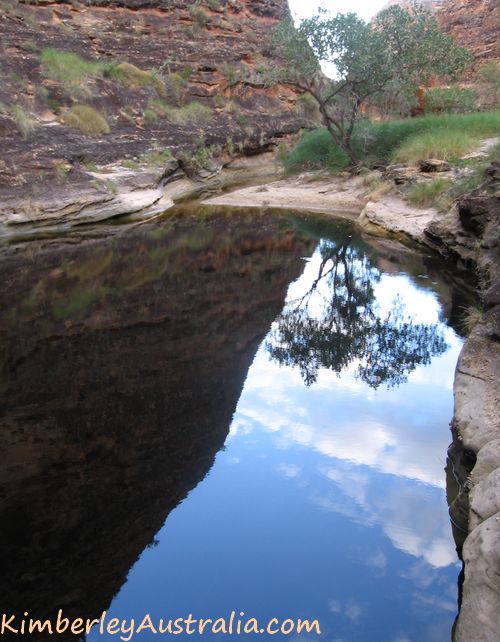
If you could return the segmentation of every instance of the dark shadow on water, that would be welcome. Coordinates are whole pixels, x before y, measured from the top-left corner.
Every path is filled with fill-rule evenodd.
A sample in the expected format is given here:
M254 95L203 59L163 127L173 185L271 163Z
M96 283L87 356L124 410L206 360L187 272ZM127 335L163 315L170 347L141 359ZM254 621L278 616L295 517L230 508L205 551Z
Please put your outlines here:
M61 608L67 617L98 618L124 583L130 568L153 539L168 515L207 474L226 438L232 417L256 350L277 317L277 324L267 341L270 354L281 363L298 366L306 383L313 383L320 366L339 372L355 359L360 360L359 376L372 386L400 383L415 366L444 351L444 341L434 327L412 323L398 306L381 317L376 310L373 288L381 273L404 270L424 288L429 270L421 257L396 245L369 246L343 226L329 226L329 237L303 219L232 212L230 217L213 215L201 221L173 219L118 232L107 238L68 237L3 248L0 258L2 360L0 364L0 601L3 612L53 619ZM282 310L288 286L301 272L320 237L322 262L310 293ZM456 288L439 283L442 308L451 312ZM325 299L319 315L310 315L308 301L319 294ZM50 640L53 636L31 634L31 641Z
M248 370L256 350L282 306L288 284L303 270L302 256L314 248L284 220L262 221L241 217L230 222L216 218L203 226L187 221L171 222L91 243L52 242L5 253L0 268L3 283L1 332L3 345L0 468L0 602L3 612L53 619L61 607L67 617L98 618L125 581L130 568L154 537L170 512L207 473L223 444ZM54 638L32 634L30 640Z

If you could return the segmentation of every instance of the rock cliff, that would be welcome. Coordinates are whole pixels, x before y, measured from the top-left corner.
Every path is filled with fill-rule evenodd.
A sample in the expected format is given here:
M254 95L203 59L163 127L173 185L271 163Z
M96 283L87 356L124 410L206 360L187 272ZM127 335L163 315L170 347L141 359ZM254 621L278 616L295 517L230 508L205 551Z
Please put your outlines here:
M489 188L461 199L456 208L440 220L434 221L426 231L429 241L436 248L477 271L482 295L483 311L464 346L457 365L454 388L454 443L450 451L460 491L451 508L452 519L463 533L454 532L464 564L464 580L461 610L457 622L454 641L467 642L472 639L481 642L495 642L498 638L500 619L500 408L498 389L498 373L500 369L500 273L499 221L500 197L498 192L499 164L494 162L489 169L491 179Z
M288 11L286 0L197 0L191 3L178 0L95 0L91 2L25 2L12 0L0 4L0 24L2 61L0 92L0 135L3 143L0 164L0 187L20 186L25 195L54 178L60 183L90 181L87 170L121 160L131 165L162 165L169 154L183 157L185 165L209 168L213 156L224 160L238 152L250 153L265 149L273 140L297 131L305 122L294 92L282 85L266 86L264 72L273 62L270 46L270 30Z
M500 5L496 0L442 0L437 6L437 16L443 31L453 37L458 43L471 51L475 59L468 71L468 78L472 79L480 65L490 61L500 61Z

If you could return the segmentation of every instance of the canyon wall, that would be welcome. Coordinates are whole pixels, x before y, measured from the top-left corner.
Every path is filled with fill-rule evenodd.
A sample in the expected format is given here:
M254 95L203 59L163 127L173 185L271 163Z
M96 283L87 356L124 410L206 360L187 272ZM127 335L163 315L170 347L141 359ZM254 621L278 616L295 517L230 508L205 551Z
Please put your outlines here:
M144 156L149 151L164 152L167 147L176 158L181 152L206 166L209 153L223 159L238 153L249 153L265 149L272 141L296 132L306 123L296 93L283 85L266 85L265 70L275 63L270 46L272 27L289 12L286 0L206 0L188 3L178 0L98 0L90 2L18 2L1 2L0 21L2 66L0 89L0 136L3 142L0 163L0 188L19 186L26 195L34 186L56 178L60 183L88 180L88 168L120 161L155 164L155 156ZM99 133L84 133L76 125L72 107L83 104L92 107L106 120ZM72 59L61 57L61 52L72 52L76 57ZM91 115L83 126L95 126Z

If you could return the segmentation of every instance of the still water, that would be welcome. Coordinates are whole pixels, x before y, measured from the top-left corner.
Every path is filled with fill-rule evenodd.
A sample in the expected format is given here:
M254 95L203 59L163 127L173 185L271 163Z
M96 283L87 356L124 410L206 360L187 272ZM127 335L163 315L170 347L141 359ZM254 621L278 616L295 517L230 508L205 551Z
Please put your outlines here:
M7 348L2 366L2 395L0 599L12 611L51 617L59 608L76 617L136 618L228 618L232 611L265 623L273 618L319 620L322 634L276 635L269 639L341 642L442 642L449 639L457 608L458 562L447 510L445 473L454 369L462 341L455 328L466 297L449 266L386 241L368 241L343 224L328 224L290 215L238 213L141 225L99 237L43 241L4 247L0 270L4 280L2 337ZM119 639L93 630L88 642ZM149 642L161 638L147 631L132 638ZM201 640L243 636L204 636Z

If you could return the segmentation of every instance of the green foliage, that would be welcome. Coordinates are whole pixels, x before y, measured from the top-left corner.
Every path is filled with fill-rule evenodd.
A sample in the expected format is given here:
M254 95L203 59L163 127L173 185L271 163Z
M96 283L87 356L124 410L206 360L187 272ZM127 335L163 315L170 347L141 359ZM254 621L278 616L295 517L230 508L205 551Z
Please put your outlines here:
M394 161L412 164L416 164L420 161L429 158L448 160L458 159L465 154L474 148L479 142L478 138L460 131L443 129L443 130L432 131L410 137L394 152Z
M500 142L498 142L490 148L488 152L488 160L491 162L500 162Z
M197 150L194 156L194 160L199 167L205 169L209 169L211 165L213 158L212 152L209 147L202 145Z
M104 70L104 75L130 86L143 87L153 87L160 97L166 97L166 90L165 85L160 76L154 71L145 71L130 63L126 62L108 65Z
M68 175L71 171L71 166L68 164L64 162L59 162L54 165L57 178L62 181L66 179Z
M198 0L190 5L188 9L190 16L194 23L198 28L202 28L209 22L209 18L200 6L200 2Z
M73 318L77 319L81 318L94 303L107 294L106 288L101 287L99 288L91 287L89 288L78 288L70 296L65 299L54 302L52 306L52 311L55 318L61 320L69 318Z
M165 86L160 76L154 71L145 71L128 62L104 62L84 59L75 53L51 48L42 50L41 57L42 69L46 76L62 84L66 90L72 94L89 96L91 93L88 84L90 80L98 78L108 78L129 86L142 87L150 86L154 88L160 97L166 96Z
M13 118L16 124L18 130L23 138L26 140L33 131L35 127L35 122L31 117L24 109L20 104L16 104L11 107L10 111Z
M208 106L195 101L190 103L183 107L177 108L165 106L162 114L170 121L175 123L184 124L191 123L199 125L204 125L209 123L213 117L213 110Z
M500 111L467 114L435 115L376 123L361 121L357 123L352 135L352 145L357 155L364 160L369 167L379 162L388 163L394 158L407 158L414 162L433 155L442 158L441 149L435 149L434 138L442 135L448 148L451 140L458 141L458 145L462 147L461 137L467 138L467 141L499 135L500 129ZM341 168L345 167L349 159L324 128L303 134L294 150L285 158L285 169L290 172L317 167Z
M158 119L158 114L153 110L148 108L144 110L143 115L144 121L149 124L151 124L157 121Z
M242 79L242 70L240 65L225 63L221 64L221 70L228 83L229 87L232 87L239 83Z
M89 92L87 83L90 79L102 76L109 63L105 63L87 60L72 52L47 48L42 51L41 56L41 61L43 73L48 77L62 84L67 91L81 95Z
M469 53L441 31L435 17L421 6L414 4L410 12L398 6L392 6L380 12L370 24L353 13L337 14L334 18L322 13L303 21L296 30L291 18L285 20L275 29L274 40L277 53L284 63L273 70L274 78L291 84L311 94L319 105L324 124L334 140L348 154L351 164L360 160L352 143L356 123L361 119L363 105L397 85L399 91L413 92L432 77L452 77L461 71L470 59ZM320 73L319 60L336 65L337 79L328 79Z
M485 84L489 90L495 97L496 101L500 101L500 62L496 61L491 61L481 66L479 70L479 79Z
M179 106L185 102L189 76L178 72L171 72L168 77L169 86L174 95L175 101Z
M318 105L317 101L308 93L304 93L299 97L298 106L299 112L306 118L311 121L315 123L321 123L321 116Z
M457 86L447 88L437 88L429 89L425 94L424 99L426 106L426 111L430 113L462 113L471 112L477 109L476 94L472 89L464 89Z
M69 110L63 113L62 118L63 122L77 129L87 135L98 135L110 132L110 128L104 116L94 108L87 105L77 104L72 106Z
M303 134L297 146L285 157L285 168L288 174L303 169L315 169L319 168L340 169L346 168L350 161L347 156L333 141L327 131L322 129Z
M439 177L431 181L419 183L411 187L408 193L408 198L409 202L418 207L426 207L434 205L441 194L450 188L451 180Z
M121 161L121 165L126 168L129 169L137 169L140 167L140 163L137 160L133 159L125 159Z
M143 154L139 158L139 162L152 166L164 166L168 162L174 158L170 150L166 148L162 149L153 149Z

